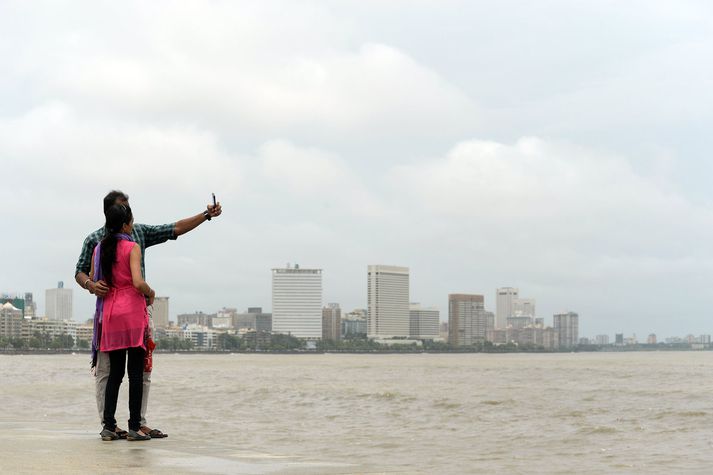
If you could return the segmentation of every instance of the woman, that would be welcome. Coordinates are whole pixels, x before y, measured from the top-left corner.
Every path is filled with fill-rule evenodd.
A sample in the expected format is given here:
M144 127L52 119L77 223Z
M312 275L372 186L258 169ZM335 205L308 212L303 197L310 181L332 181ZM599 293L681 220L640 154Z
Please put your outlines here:
M103 279L111 289L104 298L98 349L109 354L110 370L106 388L104 412L104 425L101 435L103 440L117 440L115 414L119 390L126 367L128 371L129 387L129 427L127 440L148 440L152 437L140 430L144 359L146 348L145 338L148 326L147 298L152 305L155 293L144 280L141 271L141 260L140 247L132 240L133 218L129 205L115 204L106 211L105 237L95 249L91 272L94 280Z

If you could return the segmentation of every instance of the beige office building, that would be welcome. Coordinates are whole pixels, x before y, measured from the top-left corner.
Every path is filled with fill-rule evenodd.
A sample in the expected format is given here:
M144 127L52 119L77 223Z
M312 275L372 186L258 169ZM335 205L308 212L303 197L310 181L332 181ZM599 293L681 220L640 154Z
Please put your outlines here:
M73 294L72 289L68 289L64 288L64 283L60 281L57 288L53 289L47 289L45 293L45 297L46 317L51 320L73 320L73 304L72 300Z
M495 329L504 329L507 325L507 318L513 316L515 311L515 302L518 298L519 291L517 288L507 287L496 289L496 308Z
M152 315L153 323L155 328L168 328L169 324L169 297L156 297L154 300Z
M370 338L408 337L410 332L409 295L409 268L404 267L381 265L368 265L368 310L367 331Z

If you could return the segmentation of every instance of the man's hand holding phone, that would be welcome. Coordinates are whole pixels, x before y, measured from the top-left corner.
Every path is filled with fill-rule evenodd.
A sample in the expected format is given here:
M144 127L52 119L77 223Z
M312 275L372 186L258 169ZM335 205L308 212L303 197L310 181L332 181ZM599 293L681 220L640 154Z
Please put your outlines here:
M222 212L222 209L219 201L218 203L216 200L215 194L213 192L212 197L213 204L207 206L207 211L209 215L211 218L219 216Z

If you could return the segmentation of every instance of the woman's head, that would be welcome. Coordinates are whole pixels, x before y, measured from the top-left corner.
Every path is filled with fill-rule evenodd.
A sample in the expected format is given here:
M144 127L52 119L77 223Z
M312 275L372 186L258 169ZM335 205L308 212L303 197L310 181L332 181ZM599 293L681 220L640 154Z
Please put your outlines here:
M127 204L115 204L108 208L105 214L106 220L105 227L108 234L126 233L130 234L133 226L133 217L131 209Z
M133 227L133 216L130 207L126 204L114 204L107 209L105 213L106 220L105 227L105 236L101 243L101 249L100 262L103 278L110 286L113 284L112 271L113 266L116 261L118 240L119 240L118 234L122 233L127 234L131 234Z

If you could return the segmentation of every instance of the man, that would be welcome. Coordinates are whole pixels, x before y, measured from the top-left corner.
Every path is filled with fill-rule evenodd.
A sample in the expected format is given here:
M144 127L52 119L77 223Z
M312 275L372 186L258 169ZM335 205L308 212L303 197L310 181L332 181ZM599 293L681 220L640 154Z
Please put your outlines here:
M208 205L206 210L194 216L180 220L174 223L161 225L153 225L135 224L132 233L132 238L140 246L141 254L141 271L145 278L145 269L144 260L146 248L172 240L194 229L201 224L218 216L223 212L219 202L214 205ZM102 280L94 282L89 275L92 256L95 246L104 238L104 226L89 235L85 238L75 271L75 280L82 287L98 297L104 297L109 289L106 283ZM106 387L110 369L108 356L100 351L97 356L95 386L97 406L102 424L103 425L104 402ZM148 427L145 419L149 391L151 380L151 373L145 371L143 381L143 392L141 412L141 431L148 434L153 438L162 438L168 436L159 430ZM104 213L115 204L128 204L128 196L121 191L113 190L105 196L103 201ZM117 434L124 439L127 432L117 428Z

